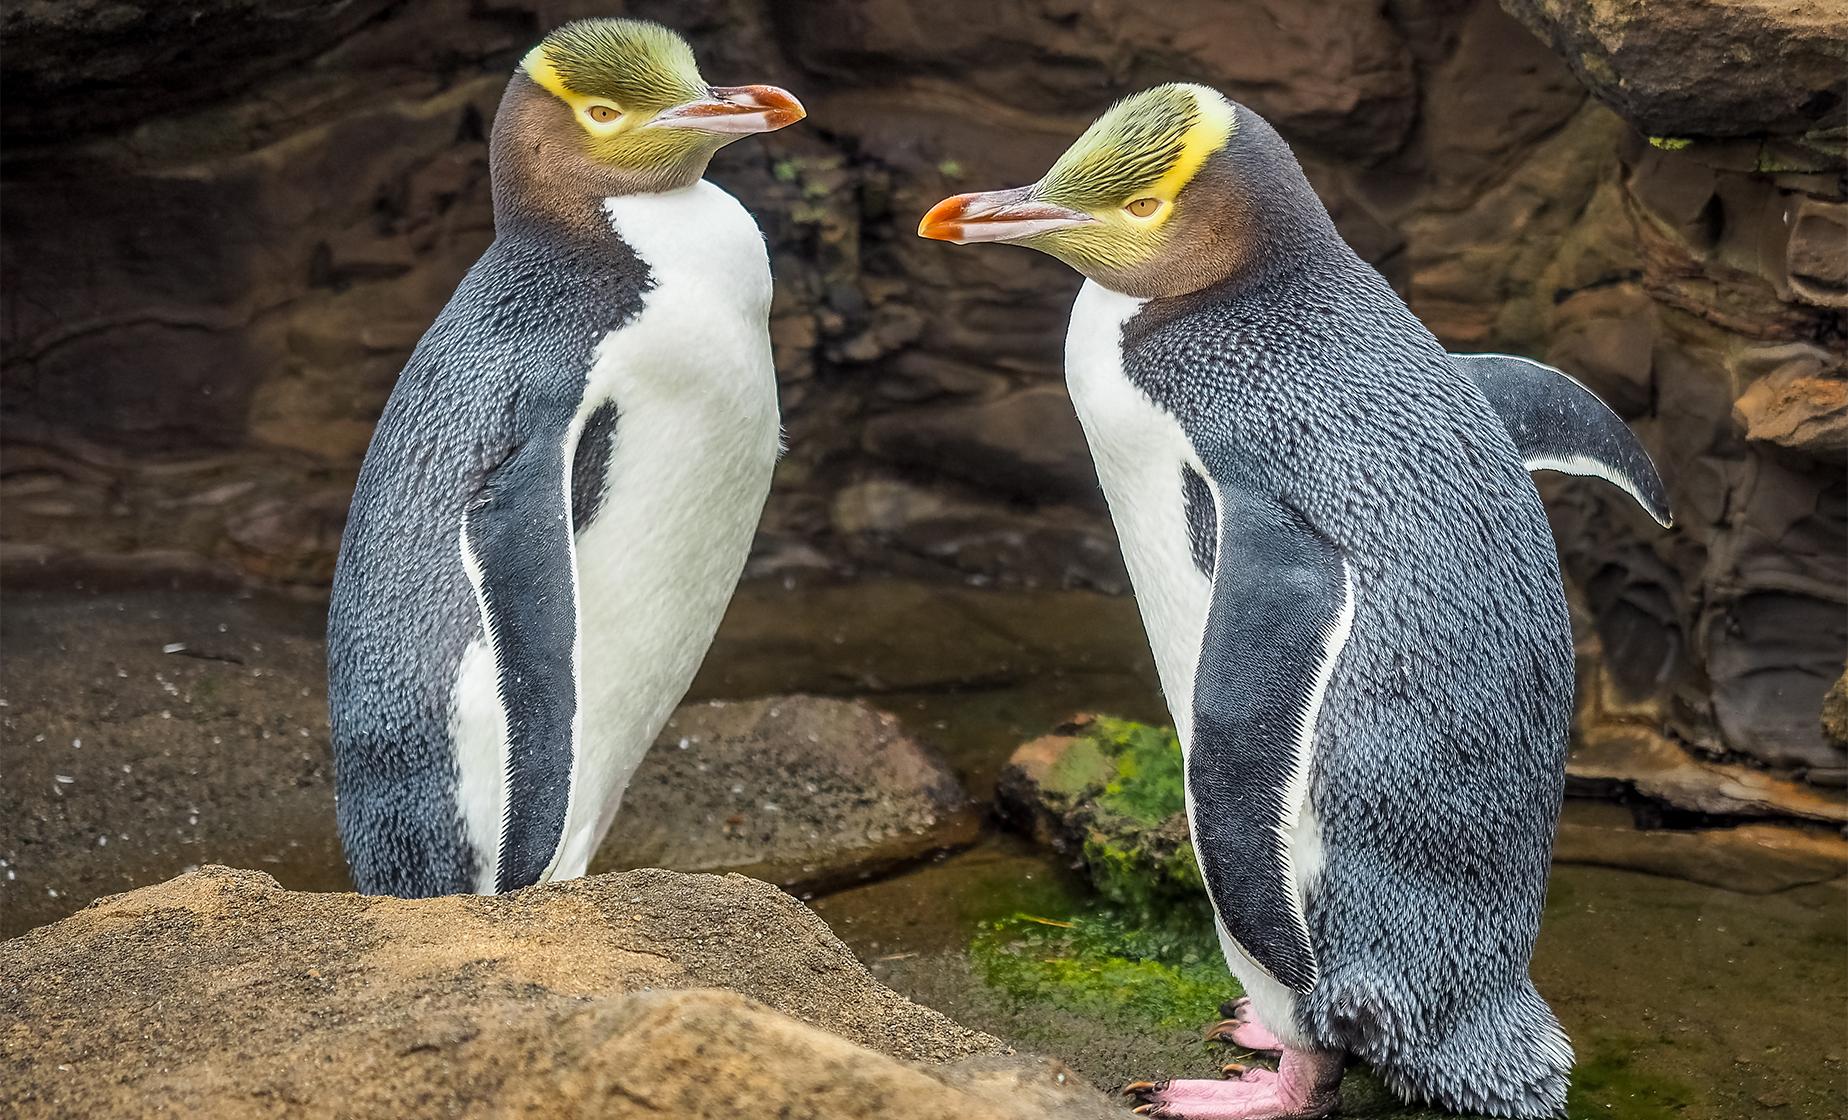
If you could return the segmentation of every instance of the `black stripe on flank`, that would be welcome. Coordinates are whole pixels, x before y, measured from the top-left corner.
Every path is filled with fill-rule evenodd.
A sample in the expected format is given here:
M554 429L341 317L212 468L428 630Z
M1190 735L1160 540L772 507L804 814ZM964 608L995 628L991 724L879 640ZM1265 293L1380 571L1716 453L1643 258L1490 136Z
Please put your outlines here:
M548 868L562 840L568 808L575 745L573 732L577 698L574 666L577 622L569 513L563 489L562 432L558 438L524 444L494 470L467 512L466 533L475 562L508 730L506 797L496 890L506 891L536 883Z
M1183 465L1182 470L1184 509L1192 560L1199 571L1210 579L1213 573L1217 552L1217 538L1216 515L1210 490L1205 479L1190 466Z
M607 495L607 471L617 432L620 410L614 401L605 401L594 409L583 426L573 460L571 497L574 532L582 533L596 517Z
M1218 566L1193 696L1194 718L1186 777L1193 799L1196 852L1211 901L1231 938L1268 974L1296 992L1307 992L1317 980L1317 965L1280 826L1295 807L1288 804L1302 721L1316 718L1309 705L1328 636L1345 606L1346 580L1340 551L1294 510L1230 483L1218 484L1223 510Z
M423 896L494 887L479 877L497 859L498 837L486 838L479 852L470 841L458 792L465 779L451 737L456 673L469 642L481 638L487 606L459 560L462 506L482 495L483 480L524 445L564 439L603 339L634 321L654 283L646 264L612 230L600 197L552 197L542 206L530 190L496 190L495 238L419 343L396 382L360 471L340 551L328 618L329 701L341 837L356 885L363 893ZM501 186L518 185L522 156L510 132L496 138L495 159L516 155ZM550 483L568 517L566 460ZM502 782L499 761L480 759L493 782Z

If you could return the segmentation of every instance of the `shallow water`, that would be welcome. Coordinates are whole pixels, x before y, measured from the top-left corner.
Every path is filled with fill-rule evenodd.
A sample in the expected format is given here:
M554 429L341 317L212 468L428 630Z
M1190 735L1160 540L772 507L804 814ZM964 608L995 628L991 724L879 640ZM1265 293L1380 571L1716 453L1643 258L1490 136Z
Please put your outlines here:
M1665 878L1603 868L1560 866L1554 874L1533 976L1572 1037L1578 1056L1571 1116L1720 1120L1751 1116L1834 1117L1843 1113L1845 1047L1842 1015L1848 984L1848 926L1841 889L1825 884L1768 896L1750 896ZM968 959L971 940L981 925L1017 912L1056 917L1082 910L1087 892L1066 870L1014 837L992 836L975 848L893 878L816 900L811 904L886 983L970 1025L1064 1058L1101 1086L1147 1076L1212 1076L1228 1055L1199 1041L1200 1030L1216 1017L1211 1002L1200 1006L1196 1025L1143 1028L1062 1006L1058 989L1024 995L987 985Z
M9 933L62 916L96 895L161 880L194 863L223 862L260 867L298 889L343 887L326 778L317 605L174 591L114 595L10 595L5 622L7 774L50 793L2 790L11 819L0 819L0 848L18 879L0 882L0 921ZM1567 866L1556 869L1534 977L1572 1034L1579 1056L1572 1116L1705 1119L1842 1116L1844 1095L1844 998L1848 993L1848 900L1840 881L1756 896L1625 871ZM743 588L692 696L741 697L796 690L870 696L943 750L975 796L985 798L1012 748L1080 709L1158 721L1163 716L1133 603L1079 592L996 592L908 583L792 587L759 582ZM1059 922L1094 905L1087 889L1056 856L991 826L974 847L811 903L884 981L969 1025L1063 1059L1105 1087L1142 1075L1210 1076L1227 1057L1199 1041L1214 1001L1155 1022L1095 1003L1076 1007L1058 991L993 984L970 948L996 922L1023 913ZM1349 1110L1358 1115L1395 1115L1360 1086ZM1575 804L1568 814L1608 825L1616 809ZM185 642L196 657L163 655L171 642Z

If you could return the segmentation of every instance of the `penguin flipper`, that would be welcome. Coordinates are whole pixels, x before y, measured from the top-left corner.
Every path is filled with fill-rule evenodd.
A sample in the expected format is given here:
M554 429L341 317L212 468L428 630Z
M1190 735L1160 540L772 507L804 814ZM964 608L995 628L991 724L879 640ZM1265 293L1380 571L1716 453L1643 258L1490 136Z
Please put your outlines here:
M1629 426L1588 388L1558 369L1517 355L1485 354L1450 354L1452 367L1472 380L1496 411L1531 471L1549 470L1601 478L1626 491L1663 528L1673 525L1665 489L1652 461Z
M512 890L538 882L551 866L561 845L568 814L575 757L578 692L576 579L572 518L561 439L524 442L493 470L464 513L462 531L465 564L481 609L485 641L494 659L500 700L507 720L506 807L500 829L496 891Z
M1301 993L1314 986L1318 971L1297 876L1295 846L1297 826L1308 809L1308 785L1317 716L1337 657L1351 629L1354 605L1350 569L1340 549L1296 510L1228 481L1215 479L1219 537L1209 612L1195 679L1187 783L1193 807L1194 844L1207 889L1226 931L1249 957L1278 982Z

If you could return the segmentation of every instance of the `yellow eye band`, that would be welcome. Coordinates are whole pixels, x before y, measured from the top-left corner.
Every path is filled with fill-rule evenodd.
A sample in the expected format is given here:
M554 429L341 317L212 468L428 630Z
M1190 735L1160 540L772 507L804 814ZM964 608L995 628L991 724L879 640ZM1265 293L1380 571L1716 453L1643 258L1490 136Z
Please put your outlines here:
M1202 90L1196 98L1199 114L1184 136L1180 156L1164 175L1149 188L1149 194L1167 200L1173 200L1191 180L1210 156L1224 145L1237 126L1231 106L1210 90Z
M562 75L541 46L533 49L522 62L522 67L535 82L589 120L601 124L611 124L622 120L623 112L599 99L577 93L567 86Z

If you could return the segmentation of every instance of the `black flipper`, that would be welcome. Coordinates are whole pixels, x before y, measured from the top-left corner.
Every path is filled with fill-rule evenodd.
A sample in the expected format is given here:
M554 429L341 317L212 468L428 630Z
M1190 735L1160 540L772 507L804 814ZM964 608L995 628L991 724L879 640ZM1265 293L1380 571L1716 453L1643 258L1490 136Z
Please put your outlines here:
M1673 525L1664 486L1650 458L1630 428L1591 391L1560 370L1523 357L1495 354L1452 354L1452 366L1475 382L1499 415L1530 470L1547 470L1603 478L1629 494L1664 528Z
M467 510L463 525L471 578L482 606L487 642L498 672L499 696L507 717L508 759L496 891L508 891L536 883L550 867L564 838L576 748L577 668L575 663L578 625L571 509L561 437L526 443L493 470Z
M1314 729L1325 689L1353 621L1353 596L1348 567L1338 547L1291 508L1226 481L1217 481L1219 536L1211 603L1195 681L1187 777L1193 804L1194 842L1208 892L1228 933L1251 959L1283 985L1302 993L1313 987L1319 973L1294 872L1293 831L1307 803Z

